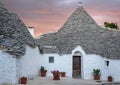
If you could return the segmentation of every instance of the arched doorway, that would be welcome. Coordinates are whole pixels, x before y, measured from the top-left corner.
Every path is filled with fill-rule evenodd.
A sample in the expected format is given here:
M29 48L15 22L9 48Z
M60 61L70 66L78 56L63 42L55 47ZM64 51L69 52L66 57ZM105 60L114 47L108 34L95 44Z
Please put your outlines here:
M73 78L81 78L81 53L78 51L76 51L73 56Z

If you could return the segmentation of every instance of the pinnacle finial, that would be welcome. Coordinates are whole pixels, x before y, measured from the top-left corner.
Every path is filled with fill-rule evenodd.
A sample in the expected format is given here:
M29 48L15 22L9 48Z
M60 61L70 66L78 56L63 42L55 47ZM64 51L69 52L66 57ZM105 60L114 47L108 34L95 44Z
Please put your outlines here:
M82 2L80 2L77 4L81 7L82 6Z

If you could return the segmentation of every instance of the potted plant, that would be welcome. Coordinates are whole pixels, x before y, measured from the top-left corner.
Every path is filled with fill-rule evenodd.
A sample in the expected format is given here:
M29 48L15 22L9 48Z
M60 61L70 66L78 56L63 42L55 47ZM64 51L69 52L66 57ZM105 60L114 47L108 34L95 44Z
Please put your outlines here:
M112 82L113 79L112 76L108 76L108 82Z
M100 80L100 69L93 69L93 72L94 80Z
M46 77L46 74L47 70L45 70L45 69L42 65L40 71L41 73L41 77Z
M57 70L53 70L55 71L51 71L53 75L53 80L60 80L60 72Z
M61 77L65 77L66 72L60 72L61 76Z
M20 84L27 84L27 77L24 76L20 78Z

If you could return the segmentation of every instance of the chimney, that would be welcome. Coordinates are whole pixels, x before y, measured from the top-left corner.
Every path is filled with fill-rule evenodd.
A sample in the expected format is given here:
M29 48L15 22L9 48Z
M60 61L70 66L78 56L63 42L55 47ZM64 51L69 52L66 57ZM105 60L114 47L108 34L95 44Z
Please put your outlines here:
M34 27L28 27L28 29L31 35L34 37Z

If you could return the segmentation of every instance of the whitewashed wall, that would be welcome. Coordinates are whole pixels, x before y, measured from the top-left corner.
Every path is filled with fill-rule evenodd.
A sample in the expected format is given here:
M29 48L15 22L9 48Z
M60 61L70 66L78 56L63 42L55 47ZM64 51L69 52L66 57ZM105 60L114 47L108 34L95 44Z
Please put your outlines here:
M24 56L14 58L16 57L14 56L2 51L1 49L0 52L0 84L8 83L9 84L14 84L19 82L19 78L23 76L25 76L29 78L27 79L32 79L34 77L38 76L39 66L39 58L40 56L38 47L34 48L32 48L28 46L26 48L26 52Z
M42 54L40 55L39 64L39 70L41 65L42 66L43 66L48 70L47 75L48 76L52 76L52 75L51 71L54 70L64 71L67 72L67 76L70 77L72 77L72 70L73 56L76 51L80 51L81 55L80 53L81 59L81 75L82 79L93 79L93 69L101 69L101 80L107 80L107 78L109 75L113 77L113 81L120 81L120 67L119 69L120 64L120 60L107 60L110 61L109 64L109 66L106 66L106 62L105 62L107 59L100 56L101 55L91 54L86 54L80 46L78 46L71 52L73 54L69 55L65 55L51 54ZM54 56L55 62L53 63L49 63L49 58L50 56Z
M93 74L93 69L101 69L101 79L106 79L104 78L105 76L106 78L105 70L102 70L106 67L105 64L104 59L101 57L97 55L91 54L83 56L83 67L84 75L83 73L84 77L82 78L87 79L93 79L93 75L92 72ZM102 76L104 75L104 77Z
M20 57L16 57L16 80L17 78L16 83L19 83L20 82L20 78L22 74L22 68L21 59L21 55Z
M115 81L119 81L120 83L120 66L119 68L120 64L120 60L109 60L110 64L108 68L107 69L107 73L108 71L109 75L113 76L113 80Z
M112 76L114 81L120 81L120 67L119 69L120 64L120 60L109 60L107 61L110 61L109 66L106 66L105 60L107 60L107 59L104 58L98 55L92 54L85 54L85 53L80 46L76 47L71 53L70 55L66 55L50 54L39 54L39 50L38 47L34 48L27 46L26 49L26 53L25 55L21 57L13 58L15 56L10 55L7 53L0 50L0 84L5 83L13 84L18 82L18 79L23 76L27 76L30 79L39 75L40 67L43 66L46 68L47 72L47 76L52 76L52 75L51 71L55 70L64 71L67 73L66 76L71 77L72 77L72 68L73 56L76 51L80 51L81 52L81 56L82 64L81 62L82 75L82 79L93 79L93 74L92 76L93 69L97 69L95 68L101 69L101 80L107 80L107 78L109 75ZM49 57L50 57L53 56L55 60L54 59L54 63L49 63Z
M84 77L82 78L87 79L93 79L93 74L92 76L93 69L97 69L95 68L101 69L101 80L107 80L108 75L109 76L112 76L113 77L113 81L120 81L120 67L119 69L120 64L120 60L109 60L98 55L92 54L88 54L90 55L83 56L83 61L84 59L83 63L83 67L84 75L83 73ZM109 62L109 66L106 66L106 62L104 61L108 60Z
M80 46L77 46L71 53L71 54L60 55L58 54L41 54L40 56L39 67L40 65L39 69L42 65L43 66L48 70L47 72L47 76L52 76L52 75L51 71L56 70L62 71L66 72L66 76L71 77L72 77L72 74L73 70L72 72L73 65L72 67L73 63L73 56L76 51L80 51L81 53L80 57L81 55L85 55L85 53ZM54 57L54 63L49 63L49 57Z
M39 64L39 58L40 56L38 47L34 48L32 48L28 46L26 47L26 51L25 55L20 58L20 59L22 70L21 76L25 76L29 78L27 79L32 79L34 77L38 76Z
M93 69L98 69L96 68L101 69L101 80L107 80L108 75L109 76L112 76L113 77L113 81L120 81L120 67L119 69L120 64L120 60L113 60L109 59L109 60L107 59L102 57L102 56L94 54L86 54L82 48L81 46L77 46L72 52L72 54L73 56L76 51L80 51L81 53L81 71L82 79L93 79ZM106 60L109 61L109 66L106 66L106 62L105 62Z
M0 84L9 83L7 84L12 84L16 83L16 58L13 58L13 56L8 54L9 53L3 52L1 49L0 52Z
M47 71L47 76L52 76L52 75L51 71L56 70L62 71L66 72L66 76L72 77L72 56L68 55L61 55L61 56L57 54L41 54L40 56L39 63L40 67L39 68L42 66L44 66ZM49 63L49 57L52 57L50 56L54 57L54 63Z

